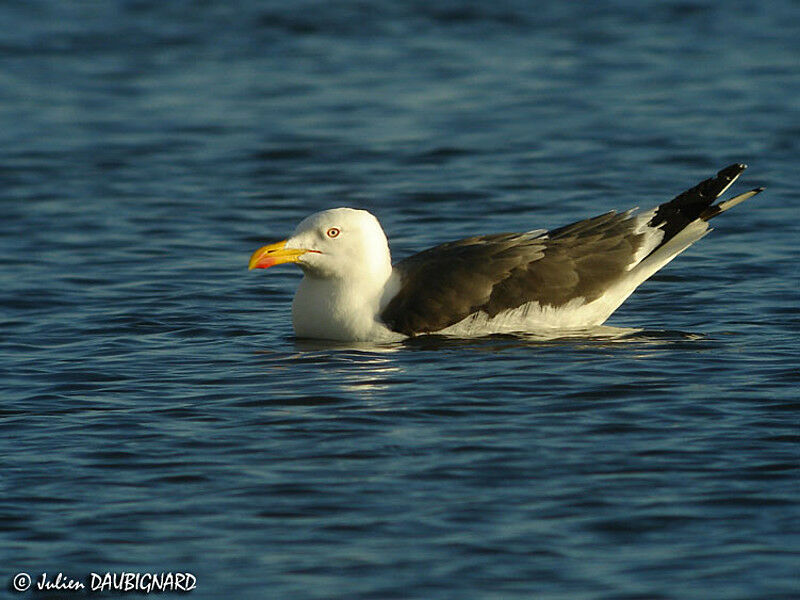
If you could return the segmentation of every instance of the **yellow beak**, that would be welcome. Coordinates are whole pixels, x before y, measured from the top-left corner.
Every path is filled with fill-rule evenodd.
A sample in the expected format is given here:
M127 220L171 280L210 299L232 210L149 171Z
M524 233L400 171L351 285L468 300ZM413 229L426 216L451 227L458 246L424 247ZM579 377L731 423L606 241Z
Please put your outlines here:
M268 268L279 264L288 263L296 263L301 255L305 254L308 251L304 249L285 248L287 239L273 244L262 247L255 251L251 257L249 263L249 270L260 268Z

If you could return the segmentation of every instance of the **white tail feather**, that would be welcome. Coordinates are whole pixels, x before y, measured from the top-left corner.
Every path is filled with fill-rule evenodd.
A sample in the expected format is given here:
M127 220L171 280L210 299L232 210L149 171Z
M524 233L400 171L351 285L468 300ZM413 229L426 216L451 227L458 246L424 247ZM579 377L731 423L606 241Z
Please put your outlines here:
M747 192L734 197L728 200L721 202L717 205L721 211L719 212L724 212L756 195L761 192L764 188L759 188Z

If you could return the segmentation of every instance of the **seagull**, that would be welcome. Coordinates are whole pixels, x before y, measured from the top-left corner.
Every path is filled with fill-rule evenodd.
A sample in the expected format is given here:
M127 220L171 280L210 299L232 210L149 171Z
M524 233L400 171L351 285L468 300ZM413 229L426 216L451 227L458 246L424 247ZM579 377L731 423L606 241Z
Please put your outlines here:
M427 334L472 337L501 333L546 333L588 330L602 325L638 286L710 231L707 221L763 191L761 187L714 204L747 167L743 164L733 164L669 201L643 213L633 209L619 213L613 211L554 229L475 236L442 244L413 255L392 265L387 238L377 218L365 210L337 208L316 212L303 220L289 239L261 247L252 254L248 269L263 269L286 263L296 263L304 273L292 303L294 331L298 337L345 341L391 342Z

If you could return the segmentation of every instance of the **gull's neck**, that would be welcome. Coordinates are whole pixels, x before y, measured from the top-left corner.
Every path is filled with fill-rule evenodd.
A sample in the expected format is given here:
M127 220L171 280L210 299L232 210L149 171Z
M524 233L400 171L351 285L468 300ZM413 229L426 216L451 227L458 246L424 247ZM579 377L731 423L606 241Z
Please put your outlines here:
M300 337L349 341L387 339L397 337L384 326L378 316L385 305L397 291L398 284L393 274L388 255L386 261L366 268L355 268L340 277L321 277L306 273L297 290L292 307L295 333Z

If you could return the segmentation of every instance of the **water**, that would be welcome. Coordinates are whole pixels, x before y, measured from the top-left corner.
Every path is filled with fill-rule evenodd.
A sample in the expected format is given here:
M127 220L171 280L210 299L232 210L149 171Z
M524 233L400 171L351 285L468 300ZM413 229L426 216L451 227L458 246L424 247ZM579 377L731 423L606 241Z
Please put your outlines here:
M0 580L16 574L186 571L198 577L194 598L645 599L778 599L798 597L800 541L798 501L798 162L800 158L800 13L795 2L572 3L348 2L334 3L61 2L41 0L0 7L0 216ZM716 221L716 230L637 291L608 324L641 329L617 339L421 339L386 347L294 340L288 308L300 274L287 267L247 273L247 259L258 245L284 237L312 211L342 205L367 208L382 220L397 258L439 242L474 234L560 225L612 209L654 206L736 160L751 164L736 190L765 185L768 191Z

